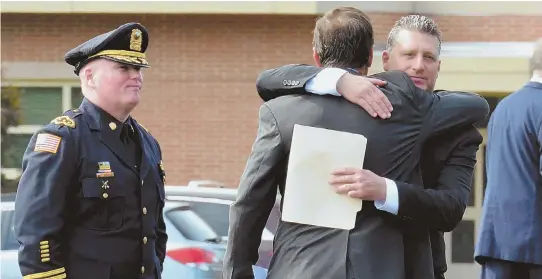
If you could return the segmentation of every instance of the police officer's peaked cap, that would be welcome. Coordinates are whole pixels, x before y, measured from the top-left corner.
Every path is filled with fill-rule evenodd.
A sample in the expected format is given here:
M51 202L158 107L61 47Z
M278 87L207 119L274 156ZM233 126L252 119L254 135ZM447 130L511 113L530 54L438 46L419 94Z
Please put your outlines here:
M69 51L65 54L64 58L67 63L75 67L74 73L78 75L81 68L89 62L95 59L100 58L107 59L121 63L135 66L148 68L150 66L146 59L145 52L148 46L149 40L149 36L145 27L138 23L126 23L111 31L97 36Z

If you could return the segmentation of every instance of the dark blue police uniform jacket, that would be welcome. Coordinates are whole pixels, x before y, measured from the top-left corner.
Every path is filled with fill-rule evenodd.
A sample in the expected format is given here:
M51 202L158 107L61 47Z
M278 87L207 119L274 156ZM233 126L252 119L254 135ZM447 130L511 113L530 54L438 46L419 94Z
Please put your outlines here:
M140 165L130 163L120 137L121 123L85 99L79 109L68 111L34 134L23 157L23 169L15 204L15 233L20 244L19 263L24 278L112 279L119 278L160 278L161 268L164 258L167 238L163 217L165 173L163 169L161 151L157 142L148 131L132 119L134 133L138 136L142 152Z
M487 185L483 207L481 226L475 254L476 261L481 264L496 259L542 266L542 140L542 83L534 82L529 82L521 89L505 98L499 103L491 117L488 127L488 139L486 163L487 167Z

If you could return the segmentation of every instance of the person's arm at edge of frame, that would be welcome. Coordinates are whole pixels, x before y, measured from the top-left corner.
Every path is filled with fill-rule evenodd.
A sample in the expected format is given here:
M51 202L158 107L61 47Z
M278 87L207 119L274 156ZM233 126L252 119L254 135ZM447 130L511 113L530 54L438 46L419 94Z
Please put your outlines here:
M254 279L252 266L258 261L258 251L263 231L269 215L275 203L278 187L276 166L284 159L285 154L278 126L272 112L267 104L263 104L259 111L259 123L258 134L252 147L252 151L247 161L246 167L240 180L236 201L230 207L230 219L228 241L226 253L224 260L223 279Z

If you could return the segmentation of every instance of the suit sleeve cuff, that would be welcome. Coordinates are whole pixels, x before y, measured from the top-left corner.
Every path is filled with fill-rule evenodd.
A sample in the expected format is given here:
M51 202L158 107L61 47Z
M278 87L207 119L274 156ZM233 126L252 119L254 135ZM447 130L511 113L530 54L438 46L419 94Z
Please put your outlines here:
M399 203L398 191L396 183L392 180L385 178L386 184L386 198L384 201L380 200L375 201L374 203L376 208L380 210L388 212L392 214L397 215L398 211Z
M308 92L319 95L330 95L341 96L337 90L337 84L339 80L347 71L342 69L336 68L325 68L312 78L305 84L305 90Z

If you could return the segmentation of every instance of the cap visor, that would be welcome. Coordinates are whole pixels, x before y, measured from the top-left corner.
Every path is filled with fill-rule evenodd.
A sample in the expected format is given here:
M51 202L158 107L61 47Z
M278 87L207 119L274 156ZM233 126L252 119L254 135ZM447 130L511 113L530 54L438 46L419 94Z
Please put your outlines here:
M100 57L106 59L124 64L140 67L147 68L151 67L150 66L148 62L145 58L127 56L115 55L105 55Z

